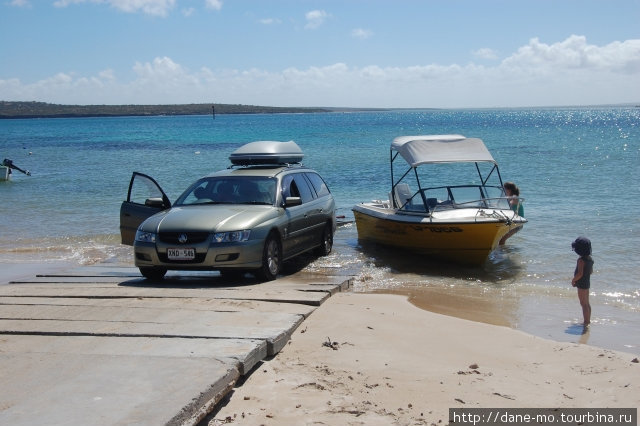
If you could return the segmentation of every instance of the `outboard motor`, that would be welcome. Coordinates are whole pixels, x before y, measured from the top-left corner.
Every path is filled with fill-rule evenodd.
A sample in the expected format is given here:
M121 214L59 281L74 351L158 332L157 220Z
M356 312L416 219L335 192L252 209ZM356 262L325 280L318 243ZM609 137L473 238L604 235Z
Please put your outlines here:
M24 170L14 164L12 160L8 159L5 158L2 163L2 165L9 168L9 169L13 169L25 174L26 175L30 176L31 174L28 170Z

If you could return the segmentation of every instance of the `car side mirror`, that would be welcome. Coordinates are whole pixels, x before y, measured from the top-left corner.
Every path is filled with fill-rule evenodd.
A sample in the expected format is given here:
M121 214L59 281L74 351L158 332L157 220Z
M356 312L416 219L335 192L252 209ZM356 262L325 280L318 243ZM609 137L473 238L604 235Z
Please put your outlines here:
M164 209L165 207L164 202L162 198L150 198L145 200L145 206L156 208Z
M300 197L286 197L285 202L285 207L290 207L297 206L302 204L302 201Z

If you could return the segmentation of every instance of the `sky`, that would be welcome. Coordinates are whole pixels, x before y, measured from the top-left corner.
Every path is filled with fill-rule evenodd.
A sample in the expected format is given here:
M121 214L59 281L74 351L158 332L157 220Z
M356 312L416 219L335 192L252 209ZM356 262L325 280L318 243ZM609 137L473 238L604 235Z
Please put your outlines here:
M207 103L302 107L407 108L473 108L588 105L628 103L640 105L640 0L0 0L0 101L34 101L63 104L166 104Z

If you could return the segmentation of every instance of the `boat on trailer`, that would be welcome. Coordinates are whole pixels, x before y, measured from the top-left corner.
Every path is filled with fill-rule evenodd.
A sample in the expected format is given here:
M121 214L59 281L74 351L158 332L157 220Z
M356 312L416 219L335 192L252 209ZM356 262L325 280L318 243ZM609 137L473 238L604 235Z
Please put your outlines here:
M391 189L388 200L376 200L355 205L353 209L359 240L394 247L421 254L458 263L477 265L483 264L502 239L514 234L528 221L517 214L517 206L512 206L504 191L502 179L496 162L482 140L478 138L467 138L461 135L398 136L392 141L390 149L391 175ZM468 176L467 181L463 180L462 174Z

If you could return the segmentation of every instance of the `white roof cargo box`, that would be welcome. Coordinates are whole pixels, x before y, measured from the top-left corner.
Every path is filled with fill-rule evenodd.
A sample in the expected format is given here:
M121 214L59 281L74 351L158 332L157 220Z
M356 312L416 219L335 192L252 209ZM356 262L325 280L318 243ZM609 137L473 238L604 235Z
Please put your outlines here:
M298 145L293 141L282 142L280 141L258 141L247 143L236 150L228 157L233 165L267 165L300 163L304 155Z

